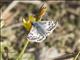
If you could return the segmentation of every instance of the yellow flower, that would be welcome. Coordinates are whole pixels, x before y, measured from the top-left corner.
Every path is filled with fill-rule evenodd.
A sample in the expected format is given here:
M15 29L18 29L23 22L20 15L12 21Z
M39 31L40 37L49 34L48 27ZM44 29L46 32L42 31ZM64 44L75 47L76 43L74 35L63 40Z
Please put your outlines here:
M32 26L32 22L35 22L36 20L36 18L31 15L32 16L29 16L28 20L27 20L23 18L23 25L27 31L31 31L30 30Z
M23 25L27 31L31 31L30 30L32 26L31 21L29 19L28 21L23 18Z
M31 15L30 17L29 15L29 19L31 22L35 22L36 20L36 18Z

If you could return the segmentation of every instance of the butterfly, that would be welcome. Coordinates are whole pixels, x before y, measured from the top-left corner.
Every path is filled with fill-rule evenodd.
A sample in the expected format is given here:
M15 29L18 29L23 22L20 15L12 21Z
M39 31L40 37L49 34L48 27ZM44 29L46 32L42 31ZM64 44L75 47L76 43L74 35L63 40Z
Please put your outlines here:
M51 21L41 21L42 18L45 14L47 10L47 6L44 4L43 4L40 9L39 16L35 18L33 16L29 16L29 18L27 22L24 18L23 21L23 25L26 29L26 30L30 31L29 32L27 36L27 39L32 42L40 42L44 41L47 37L48 36L52 33L52 31L56 28L58 23L50 20ZM38 20L40 21L37 21Z
M38 22L34 22L33 21L32 26L28 35L27 34L27 39L32 42L41 42L45 40L47 36L49 36L57 26L58 23L53 21L40 21Z

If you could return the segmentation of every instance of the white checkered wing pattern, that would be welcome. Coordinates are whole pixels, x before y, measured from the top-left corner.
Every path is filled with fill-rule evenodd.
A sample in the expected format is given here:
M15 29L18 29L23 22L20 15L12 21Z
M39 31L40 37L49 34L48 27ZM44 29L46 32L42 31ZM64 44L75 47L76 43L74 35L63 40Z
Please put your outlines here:
M54 29L56 28L58 23L53 21L41 21L39 22L35 22L31 25L33 25L30 31L30 32L27 37L30 41L35 42L41 42L46 39L47 36L51 34Z
M40 27L41 30L43 34L45 34L47 36L51 34L53 30L57 27L58 23L59 22L49 21L42 21L34 23L35 26Z
M27 37L27 39L31 41L32 42L41 42L46 39L46 36L44 35L39 31L38 32L38 28L37 30L36 28L32 26L31 30Z

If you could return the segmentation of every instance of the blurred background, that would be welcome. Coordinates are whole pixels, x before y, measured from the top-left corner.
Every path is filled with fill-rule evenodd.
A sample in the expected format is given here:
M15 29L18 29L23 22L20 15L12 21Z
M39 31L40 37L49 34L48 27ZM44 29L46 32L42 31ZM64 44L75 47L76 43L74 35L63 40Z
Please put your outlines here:
M26 49L22 57L22 60L73 60L79 51L80 49L80 1L77 0L71 1L62 0L64 1L56 0L54 0L56 1L46 1L47 5L48 8L47 13L43 18L43 20L50 20L48 19L57 20L58 22L58 26L53 32L50 36L48 36L46 40L41 43L30 43ZM6 0L1 0L0 5L0 32L1 30L0 39L0 56L1 60L15 60L16 58L23 48L25 44L26 38L25 36L26 34L25 30L22 25L22 19L23 17L27 18L29 14L35 15L38 14L39 9L43 3L44 2L43 0L33 1L26 1L28 0L20 1L7 0L5 1ZM77 60L80 60L80 56L79 56Z

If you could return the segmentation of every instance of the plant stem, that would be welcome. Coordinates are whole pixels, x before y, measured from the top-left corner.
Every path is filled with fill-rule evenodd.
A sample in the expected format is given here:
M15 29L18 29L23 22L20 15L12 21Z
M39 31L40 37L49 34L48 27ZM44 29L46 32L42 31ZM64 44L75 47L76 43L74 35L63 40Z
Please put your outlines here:
M79 58L80 52L80 50L74 59L75 60L77 60L78 56Z
M29 43L29 40L27 40L20 54L19 55L16 60L21 60L21 59L23 55L25 50Z

